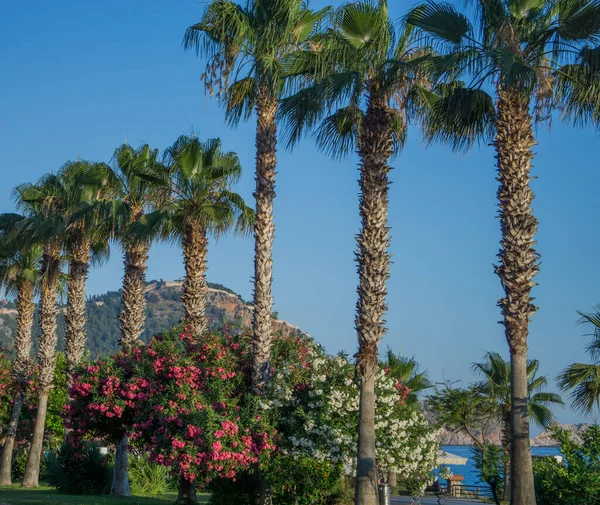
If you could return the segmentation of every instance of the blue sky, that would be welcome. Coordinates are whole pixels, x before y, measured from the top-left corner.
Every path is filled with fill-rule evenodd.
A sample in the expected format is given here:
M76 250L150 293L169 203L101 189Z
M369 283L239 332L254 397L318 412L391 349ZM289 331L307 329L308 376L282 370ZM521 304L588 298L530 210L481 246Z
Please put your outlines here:
M192 129L201 137L221 136L224 146L239 153L245 172L238 189L250 203L253 188L254 124L232 129L224 125L222 111L205 95L200 80L203 63L180 47L185 28L199 19L205 3L188 0L125 0L44 2L33 0L5 4L0 19L0 152L0 212L12 211L11 190L18 183L33 180L75 158L108 161L115 147L126 140L134 145L144 142L161 149ZM491 147L477 148L465 155L452 154L447 148L425 148L416 129L411 130L405 151L393 162L389 220L392 231L393 268L389 284L388 335L382 344L416 357L434 379L470 380L469 366L489 349L508 354L496 301L503 294L493 269L500 233L496 215L494 159ZM275 213L274 286L275 308L283 318L302 327L332 351L355 349L354 312L357 276L354 261L354 234L359 230L357 158L334 163L316 151L309 138L291 154L280 148ZM597 169L598 138L596 131L576 129L554 122L552 131L539 127L534 171L535 211L540 221L538 248L543 260L535 294L540 309L531 323L530 355L541 360L541 371L552 379L565 365L585 359L586 329L577 325L577 310L589 310L600 301L597 291L600 279L597 264L600 173ZM251 299L252 239L226 238L210 244L208 280L221 283ZM175 279L184 275L179 247L153 246L147 278ZM90 273L88 294L119 288L122 274L121 254L115 246L110 263ZM559 419L572 423L582 418L566 410L558 410ZM399 18L411 2L392 7L392 15Z

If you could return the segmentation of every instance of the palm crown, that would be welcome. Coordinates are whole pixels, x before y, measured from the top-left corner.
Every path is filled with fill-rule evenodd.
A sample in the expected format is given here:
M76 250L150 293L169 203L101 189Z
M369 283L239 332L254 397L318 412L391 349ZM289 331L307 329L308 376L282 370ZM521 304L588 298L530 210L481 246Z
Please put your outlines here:
M511 393L510 384L511 376L510 363L503 358L498 352L487 352L482 361L473 364L473 370L483 376L483 380L479 385L482 392L495 400L498 410L498 417L504 421L510 413L511 401ZM550 406L564 404L559 394L543 391L548 382L546 376L538 376L539 366L539 360L528 360L527 367L527 374L529 398L528 405L530 418L542 428L547 428L554 419Z
M288 146L295 145L306 131L316 127L316 143L327 153L335 157L347 155L355 150L360 129L370 100L375 95L382 98L388 107L388 121L395 155L404 144L407 125L407 111L410 106L413 87L423 78L422 72L423 52L414 44L413 27L405 25L399 33L393 27L388 17L387 1L376 2L362 1L344 5L336 11L327 30L312 37L310 48L297 51L287 61L290 75L301 75L296 81L300 89L282 101L280 114L286 127Z
M165 153L165 162L158 170L150 171L142 167L137 168L137 176L151 183L155 189L169 195L164 201L160 208L143 216L134 230L134 235L154 237L157 232L165 239L179 239L186 234L186 224L192 221L200 223L206 231L218 235L232 228L243 233L250 229L253 219L253 210L246 206L241 196L231 190L231 186L241 177L241 165L235 152L222 152L220 139L213 139L203 142L194 137L181 136Z
M590 325L594 331L591 335L592 339L586 350L592 359L593 363L574 363L561 372L558 377L559 386L566 391L570 391L570 396L573 408L585 413L591 413L595 407L600 409L600 312L593 313L579 313L582 317L581 322Z
M225 99L227 117L233 123L249 118L261 94L280 99L285 91L286 80L290 77L285 65L286 58L307 42L320 19L324 16L328 9L314 11L307 9L304 0L283 0L271 1L251 0L243 6L228 0L218 0L209 4L201 21L187 29L184 39L184 46L205 55L208 61L204 79L208 89L220 93ZM229 78L233 72L234 80L230 86Z
M488 140L494 133L495 111L491 97L486 91L493 86L501 90L509 90L526 96L538 120L548 119L553 108L559 106L566 116L576 121L597 118L600 98L599 73L600 51L589 46L600 41L600 2L584 0L480 0L473 3L475 27L466 15L459 12L450 4L430 2L417 7L407 17L407 22L418 28L441 54L430 58L430 70L438 77L451 82L439 86L435 92L423 89L423 95L431 113L425 122L430 139L449 142L458 148L469 147L477 138Z

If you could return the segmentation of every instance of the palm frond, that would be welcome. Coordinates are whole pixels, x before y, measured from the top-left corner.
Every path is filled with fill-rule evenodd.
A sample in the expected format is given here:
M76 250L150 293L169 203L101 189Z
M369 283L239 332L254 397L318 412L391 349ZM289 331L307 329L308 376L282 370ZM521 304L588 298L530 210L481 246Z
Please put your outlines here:
M443 3L428 2L420 5L410 11L406 18L407 23L418 28L436 39L456 45L459 45L464 42L464 38L472 35L472 27L467 17L463 14L458 12L451 4Z

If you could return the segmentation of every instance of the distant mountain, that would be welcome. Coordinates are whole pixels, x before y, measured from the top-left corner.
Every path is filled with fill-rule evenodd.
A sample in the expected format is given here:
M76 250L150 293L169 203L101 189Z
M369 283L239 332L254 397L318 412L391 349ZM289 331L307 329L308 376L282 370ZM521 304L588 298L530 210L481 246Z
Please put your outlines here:
M591 425L587 424L562 424L558 423L552 426L571 431L571 438L580 443L582 442L581 435ZM549 430L545 430L532 440L532 446L547 447L553 447L558 445L556 441L552 438Z
M90 297L87 302L87 347L92 357L113 353L118 349L119 329L119 322L117 318L121 308L121 291L110 291L104 294ZM142 338L146 342L153 336L176 326L184 314L180 299L182 288L182 281L168 282L163 280L157 281L149 281L145 289L147 304L147 315L145 331ZM233 323L242 327L251 326L253 305L245 301L241 296L223 285L209 283L207 311L210 327L215 328L227 323ZM12 355L12 343L16 329L16 310L13 302L0 301L0 349L5 348ZM304 334L299 328L283 320L275 319L275 328L287 334ZM59 350L64 348L64 307L60 308L58 320ZM36 346L39 329L36 322L34 329L34 348Z

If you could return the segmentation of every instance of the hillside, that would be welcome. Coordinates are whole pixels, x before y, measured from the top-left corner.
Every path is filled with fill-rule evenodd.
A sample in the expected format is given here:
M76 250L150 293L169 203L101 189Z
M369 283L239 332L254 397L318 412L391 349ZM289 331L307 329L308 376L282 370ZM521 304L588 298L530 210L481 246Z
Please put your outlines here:
M90 297L87 303L87 328L88 338L87 347L92 357L115 352L118 348L119 328L118 316L121 305L121 291L110 291L104 294ZM146 327L142 339L147 342L152 336L176 326L183 314L180 298L182 285L180 281L169 282L161 281L150 281L145 288L147 303L147 316ZM228 323L243 327L250 326L252 318L252 304L243 300L241 296L221 285L209 283L207 308L209 323L212 328ZM6 348L10 354L16 328L16 311L12 303L0 302L0 348ZM302 333L298 327L281 320L275 320L276 329L288 333ZM59 350L64 348L64 307L61 307L58 320ZM36 345L39 329L36 322L34 329L34 348Z

